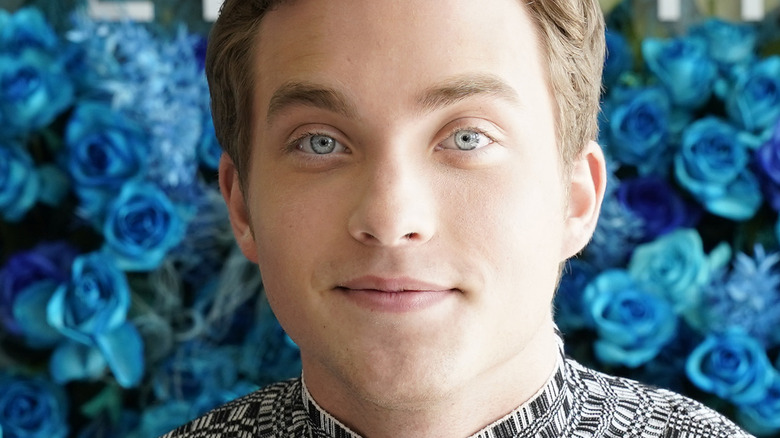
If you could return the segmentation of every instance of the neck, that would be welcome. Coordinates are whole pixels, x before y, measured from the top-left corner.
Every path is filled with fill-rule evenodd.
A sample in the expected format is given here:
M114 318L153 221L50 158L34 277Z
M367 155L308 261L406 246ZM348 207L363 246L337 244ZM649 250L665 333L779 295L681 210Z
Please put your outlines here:
M551 324L540 329L520 352L446 392L431 395L422 402L396 403L390 405L360 397L353 391L338 390L348 386L340 386L331 379L321 379L322 375L309 372L304 364L307 385L312 397L322 408L355 432L366 438L379 438L403 436L428 437L452 436L457 437L467 437L507 415L533 397L548 381L555 369L559 356L557 336Z

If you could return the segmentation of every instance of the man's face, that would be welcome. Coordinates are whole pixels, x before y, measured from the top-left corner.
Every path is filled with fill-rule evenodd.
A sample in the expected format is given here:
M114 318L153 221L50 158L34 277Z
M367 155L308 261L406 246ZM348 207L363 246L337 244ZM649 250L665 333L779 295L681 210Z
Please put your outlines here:
M307 381L331 380L365 398L387 404L424 399L452 391L517 358L550 322L550 306L560 262L581 248L583 237L574 238L567 217L566 189L556 144L552 106L537 40L528 17L517 0L474 1L470 0L423 1L301 0L282 5L263 19L255 50L254 132L245 206L238 196L229 201L234 227L245 254L258 263L269 300L283 327L300 347Z

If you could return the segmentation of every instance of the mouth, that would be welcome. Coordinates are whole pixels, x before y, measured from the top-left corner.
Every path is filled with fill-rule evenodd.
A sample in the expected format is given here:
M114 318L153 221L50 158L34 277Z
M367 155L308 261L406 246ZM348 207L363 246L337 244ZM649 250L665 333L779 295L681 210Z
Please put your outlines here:
M460 293L459 289L440 284L407 277L385 278L374 276L365 276L345 282L337 286L334 289L359 306L374 312L403 313L423 310L434 306L448 299L455 294Z

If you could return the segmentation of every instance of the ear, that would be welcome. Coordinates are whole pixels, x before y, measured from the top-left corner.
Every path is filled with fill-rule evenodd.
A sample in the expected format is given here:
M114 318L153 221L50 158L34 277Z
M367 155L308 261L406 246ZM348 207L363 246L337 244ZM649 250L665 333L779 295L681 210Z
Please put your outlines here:
M258 262L256 245L250 219L249 211L246 205L245 198L240 187L238 172L231 158L224 152L220 158L218 179L221 192L228 208L231 227L239 247L244 255L251 261L256 264Z
M569 188L570 192L566 214L565 231L561 255L562 259L567 259L575 255L583 249L591 238L596 226L606 187L606 165L604 156L600 146L591 140L573 163L569 181Z

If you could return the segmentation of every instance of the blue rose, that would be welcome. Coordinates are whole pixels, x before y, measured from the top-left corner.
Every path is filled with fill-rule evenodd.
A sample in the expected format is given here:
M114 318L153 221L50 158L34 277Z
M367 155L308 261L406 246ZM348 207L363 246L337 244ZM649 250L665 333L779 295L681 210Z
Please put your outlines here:
M651 240L681 227L692 226L699 220L700 211L687 203L677 191L664 179L653 175L622 180L616 191L615 196L621 204L642 220L645 240Z
M605 34L607 53L604 66L603 75L603 83L605 87L610 87L615 84L623 73L631 70L633 63L633 55L627 41L624 36L620 33L607 30Z
M711 334L691 352L686 363L686 374L695 385L701 389L737 404L750 404L759 402L765 398L773 377L773 370L763 346L753 338L739 331L731 331L721 334Z
M63 438L67 436L69 430L67 420L67 405L66 400L60 389L49 382L41 379L17 378L3 375L0 379L0 432L4 438Z
M580 259L570 259L566 263L556 292L554 306L556 310L555 316L557 325L565 332L582 328L588 326L589 322L583 300L584 291L586 286L593 278L597 273L596 268L589 263Z
M125 182L140 177L146 172L148 148L142 129L122 113L104 104L88 102L83 103L76 108L69 122L66 130L67 168L75 183L75 189L80 199L84 215L92 219L101 217L109 200L115 196Z
M74 91L73 86L61 63L57 62L41 52L26 49L18 55L0 55L0 120L4 120L4 129L6 134L23 134L47 126L74 101Z
M705 117L691 124L683 133L681 148L675 156L675 175L679 183L699 200L707 210L714 214L733 220L746 220L753 216L760 206L763 200L758 182L747 166L749 159L747 147L742 141L735 128L723 121L714 117Z
M211 170L217 170L222 152L221 147L216 137L214 125L210 117L209 116L204 124L202 137L198 149L198 153L201 163L207 168Z
M671 98L673 104L686 108L696 108L707 102L712 94L713 84L717 74L717 67L707 53L707 46L703 39L680 37L664 40L653 38L647 38L642 41L642 53L648 68L659 80Z
M262 385L300 375L301 366L300 351L298 347L285 332L271 313L267 312L258 317L257 323L247 336L241 349L240 370L250 377L252 381Z
M26 150L11 144L0 144L0 214L4 220L11 222L17 222L21 220L35 203L39 195L40 181L35 171L34 163Z
M46 304L58 285L68 280L72 261L77 255L76 249L66 242L43 242L29 250L17 253L10 257L0 271L0 322L10 333L24 337L30 346L48 346L60 339L59 334L46 323Z
M50 366L53 377L57 382L96 377L106 365L111 369L118 383L126 388L136 385L143 375L143 344L137 329L125 319L130 305L130 290L124 273L118 268L110 255L102 252L94 252L79 256L73 261L70 281L57 288L47 304L47 320L50 325L72 340L61 344L53 354Z
M130 182L125 184L116 200L109 204L103 228L107 251L113 254L120 269L128 271L149 271L159 267L169 250L176 246L184 236L185 223L179 216L175 207L163 191L153 184L147 183Z
M191 402L208 394L227 390L236 384L238 377L235 354L237 351L228 347L215 348L199 342L193 341L184 344L160 366L156 368L153 378L153 389L156 397L160 400L183 399Z
M654 170L665 153L667 145L668 121L670 108L668 98L662 90L655 88L644 88L642 89L615 90L610 98L607 132L609 148L615 160L624 164L636 166L646 173Z
M599 337L594 346L596 355L602 363L624 365L630 367L637 367L653 359L674 336L677 325L677 319L669 303L662 298L645 289L623 270L614 269L601 272L585 289L585 302Z
M764 194L770 206L776 211L780 211L780 119L775 128L774 135L757 150L755 154L755 160L758 175L761 181L761 185Z
M772 382L767 389L766 396L761 400L753 404L745 405L740 408L738 416L740 423L748 430L757 435L764 436L780 433L780 372L774 370Z
M737 71L734 85L725 99L727 113L736 124L749 131L761 131L773 125L780 115L780 56L771 56L750 66L746 69Z
M648 243L642 244L635 249L628 266L628 273L647 290L665 298L673 307L676 312L682 313L699 304L701 296L701 288L709 281L710 271L707 258L704 252L701 238L696 230L687 228L677 230Z
M32 49L51 54L55 54L59 46L59 41L55 32L46 20L40 10L28 7L19 9L12 15L0 9L0 52L13 53L20 53L25 50Z
M693 36L700 37L707 41L709 55L718 62L725 65L743 63L752 59L755 55L755 49L757 41L757 35L754 27L747 25L741 25L718 19L709 19L692 28L689 34Z

